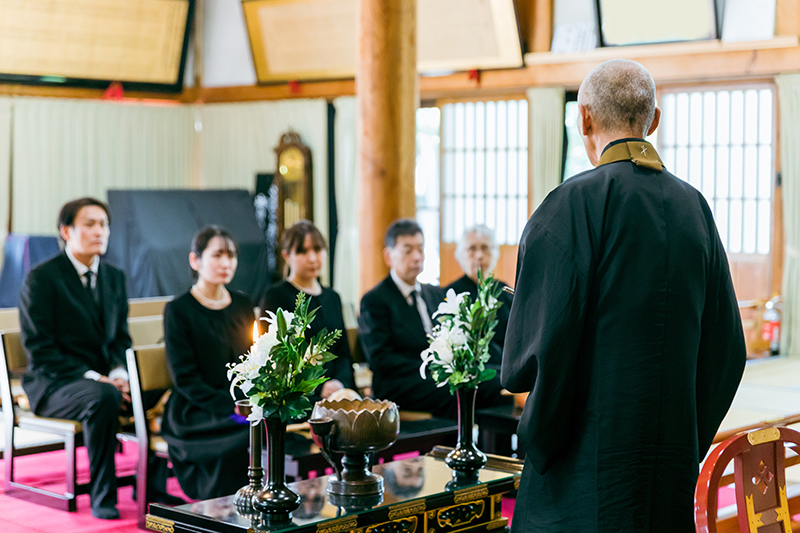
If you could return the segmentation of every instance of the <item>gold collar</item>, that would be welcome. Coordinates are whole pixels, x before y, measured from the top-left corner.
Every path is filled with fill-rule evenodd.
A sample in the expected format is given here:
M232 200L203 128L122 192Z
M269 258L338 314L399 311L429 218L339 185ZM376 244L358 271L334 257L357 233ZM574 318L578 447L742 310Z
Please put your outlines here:
M629 141L616 144L605 150L598 162L597 167L602 165L620 161L631 161L637 165L656 170L662 170L664 166L654 147L648 141Z

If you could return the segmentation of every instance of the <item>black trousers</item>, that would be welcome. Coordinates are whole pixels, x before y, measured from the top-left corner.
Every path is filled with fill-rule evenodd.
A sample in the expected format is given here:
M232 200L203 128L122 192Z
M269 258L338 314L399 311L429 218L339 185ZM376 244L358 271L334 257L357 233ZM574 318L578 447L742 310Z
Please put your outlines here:
M84 443L87 448L90 466L90 499L93 508L113 506L117 504L117 489L115 465L116 435L119 423L118 418L121 411L121 394L114 385L87 379L82 379L66 384L52 392L38 407L36 414L40 416L69 419L82 422L83 428Z
M77 420L83 423L84 443L87 448L90 464L90 495L92 506L105 506L117 504L116 475L114 456L117 445L116 434L119 422L119 415L130 415L129 409L121 409L121 395L114 385L86 379L82 379L63 386L52 393L39 405L37 415L49 417ZM151 456L148 465L148 492L166 493L166 483L168 472L166 459ZM165 391L165 389L143 391L143 402L145 410L155 406Z

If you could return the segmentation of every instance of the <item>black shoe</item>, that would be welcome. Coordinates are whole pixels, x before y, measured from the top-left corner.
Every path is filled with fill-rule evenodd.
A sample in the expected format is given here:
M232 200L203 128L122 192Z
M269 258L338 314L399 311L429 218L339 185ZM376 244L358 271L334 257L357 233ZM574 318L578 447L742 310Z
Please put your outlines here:
M185 500L180 497L172 495L166 492L160 491L152 491L150 497L150 502L156 503L160 503L171 506L183 505L187 503Z
M91 508L91 512L92 516L99 519L109 520L120 519L120 513L114 505L110 505L108 506L100 506Z
M174 496L162 490L150 489L149 496L149 503L161 503L167 505L174 506L186 504L187 502L178 496ZM137 501L138 495L136 486L133 486L132 497L133 501Z

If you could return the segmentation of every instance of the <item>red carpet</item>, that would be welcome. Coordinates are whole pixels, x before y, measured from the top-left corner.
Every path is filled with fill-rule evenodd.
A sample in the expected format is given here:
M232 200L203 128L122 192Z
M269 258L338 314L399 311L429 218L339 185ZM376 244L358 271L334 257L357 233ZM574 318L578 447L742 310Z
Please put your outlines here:
M121 488L118 492L118 506L121 516L120 520L99 520L91 516L89 499L88 495L78 496L78 511L74 513L59 510L4 495L0 482L0 533L93 533L98 532L133 533L141 531L137 528L136 503L132 499L132 487ZM52 490L63 490L65 482L65 456L63 450L19 458L15 461L17 481ZM123 453L116 455L117 473L124 474L133 473L136 465L136 446L132 444L124 444ZM88 460L85 448L79 448L78 453L78 472L79 480L88 480ZM514 499L503 499L502 514L510 518L513 513ZM168 491L172 494L184 496L175 478L171 478L168 483ZM4 477L4 462L0 460L0 481Z
M0 532L5 533L87 533L101 532L130 533L138 532L136 516L136 504L132 499L132 487L120 488L118 494L121 519L109 521L95 519L91 516L88 495L78 496L78 512L71 513L5 496L0 487ZM64 451L58 451L19 458L16 463L18 480L30 484L55 490L64 490ZM116 455L118 473L133 473L136 462L136 445L124 444L123 453ZM88 479L88 461L85 448L79 448L78 453L78 471L80 480ZM720 507L732 504L735 498L732 487L724 487L720 490L719 501ZM512 519L515 499L505 498L502 503L502 515ZM170 494L183 495L175 478L170 478L168 488ZM3 477L3 462L0 460L0 481Z
M0 487L0 532L5 533L87 533L101 532L130 533L138 532L136 514L136 503L132 499L132 487L120 488L118 494L121 519L109 521L95 519L91 516L88 495L78 496L78 512L71 513L5 496ZM55 490L63 490L65 457L63 450L19 458L16 463L18 480L30 484ZM136 445L124 444L123 453L116 455L117 471L124 474L133 473L136 463ZM80 480L88 479L88 461L85 448L79 448L78 453L78 471ZM720 507L732 504L735 498L732 487L724 487L720 490L719 501ZM505 498L502 503L502 515L512 519L515 499ZM167 487L171 494L184 496L175 478L171 478ZM3 461L0 461L0 480L4 479Z
M3 495L0 482L0 533L80 533L106 532L127 533L137 533L136 504L132 499L132 487L121 488L118 492L120 520L98 520L91 516L89 498L86 494L78 497L78 512L70 513ZM63 450L19 458L15 461L17 481L53 490L63 490L65 482L65 456ZM136 446L132 444L124 444L123 453L116 455L117 471L122 474L134 473L136 463ZM78 472L79 480L88 479L88 460L85 448L79 448L78 453ZM182 494L175 478L169 480L169 492L178 495ZM0 479L4 478L3 462L0 460Z

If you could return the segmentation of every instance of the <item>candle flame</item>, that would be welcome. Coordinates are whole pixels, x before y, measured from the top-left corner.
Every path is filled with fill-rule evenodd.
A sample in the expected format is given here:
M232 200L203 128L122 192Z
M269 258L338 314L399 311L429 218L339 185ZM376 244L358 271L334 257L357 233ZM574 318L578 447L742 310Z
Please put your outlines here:
M260 335L259 334L258 322L256 321L255 320L253 327L253 342L255 343L258 339Z

